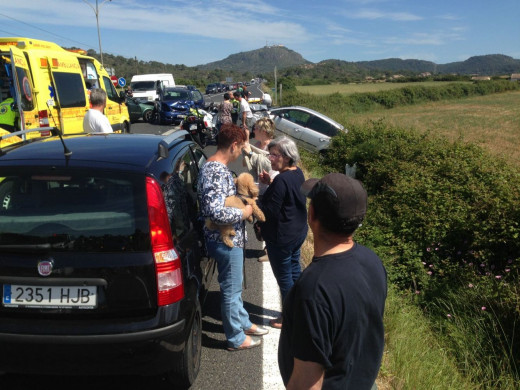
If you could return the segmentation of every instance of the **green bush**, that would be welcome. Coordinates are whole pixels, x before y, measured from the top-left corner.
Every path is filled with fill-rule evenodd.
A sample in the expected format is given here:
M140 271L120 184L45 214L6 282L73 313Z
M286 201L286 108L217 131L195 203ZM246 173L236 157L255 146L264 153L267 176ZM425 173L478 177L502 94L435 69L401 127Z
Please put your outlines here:
M446 320L446 312L437 308L451 306L465 324L474 324L473 313L481 313L483 305L494 315L479 322L480 335L490 341L483 348L483 342L473 349L482 353L459 353L460 362L475 362L487 355L492 369L481 369L484 381L505 370L511 378L520 379L517 367L520 363L520 340L514 337L515 326L520 320L520 301L517 289L520 255L520 171L487 155L480 147L450 141L428 134L421 135L409 130L392 127L380 121L351 128L348 133L333 138L331 150L321 162L323 170L344 172L345 164L357 165L357 177L363 182L369 193L369 211L364 225L357 233L357 239L374 248L384 260L390 281L401 289L411 291L418 303L436 319ZM446 331L445 336L453 342L453 351L465 342ZM449 93L465 94L464 90L457 87ZM469 285L478 287L478 295L476 289L467 291ZM505 365L503 350L509 352ZM463 302L454 302L455 297L463 297ZM500 358L494 355L501 352Z

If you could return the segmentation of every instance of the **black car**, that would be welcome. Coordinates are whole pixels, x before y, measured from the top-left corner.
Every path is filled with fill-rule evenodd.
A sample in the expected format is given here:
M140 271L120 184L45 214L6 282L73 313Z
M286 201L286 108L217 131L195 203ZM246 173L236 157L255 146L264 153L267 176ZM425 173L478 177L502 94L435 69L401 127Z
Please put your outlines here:
M80 374L84 375L135 374L164 376L176 388L190 387L199 371L201 354L201 307L214 271L214 260L206 256L201 227L197 221L196 183L199 170L206 159L200 148L190 140L186 131L178 131L166 136L130 134L82 135L61 138L54 136L37 138L3 147L0 151L0 286L2 293L0 315L0 372L47 374Z
M220 84L218 83L213 83L208 85L207 85L206 89L206 93L207 95L211 94L215 94L219 92L219 88Z

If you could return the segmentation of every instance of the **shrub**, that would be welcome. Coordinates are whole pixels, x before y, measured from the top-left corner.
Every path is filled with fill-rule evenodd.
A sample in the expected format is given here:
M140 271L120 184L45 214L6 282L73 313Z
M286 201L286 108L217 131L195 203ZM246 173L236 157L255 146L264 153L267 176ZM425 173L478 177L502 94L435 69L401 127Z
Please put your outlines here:
M461 365L474 363L485 356L489 359L489 367L480 371L484 381L508 371L506 377L520 378L516 368L520 363L520 341L514 337L515 327L520 318L520 300L517 290L520 255L520 171L489 156L479 147L445 140L428 134L421 135L409 130L393 127L380 121L350 128L348 134L341 134L333 139L331 149L322 162L322 169L343 172L346 164L357 164L357 177L363 182L369 193L369 211L364 226L357 232L357 239L372 247L384 260L390 281L397 286L416 295L417 302L431 314L432 318L446 320L446 307L452 307L449 313L457 313L457 320L467 325L468 330L477 331L479 338L485 337L489 342L469 343L475 350L480 348L480 354L464 352L456 353ZM445 335L452 343L454 354L464 341L457 332L446 331ZM483 306L494 315L479 319L477 328L470 327L476 320L473 314L480 313ZM468 285L479 286L477 295L474 290L468 292ZM475 337L474 333L465 336Z

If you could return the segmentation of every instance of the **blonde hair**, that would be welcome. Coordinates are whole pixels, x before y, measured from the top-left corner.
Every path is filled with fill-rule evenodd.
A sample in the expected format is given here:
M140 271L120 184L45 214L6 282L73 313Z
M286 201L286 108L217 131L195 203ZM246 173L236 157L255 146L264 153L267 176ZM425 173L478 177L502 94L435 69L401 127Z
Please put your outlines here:
M263 117L255 122L254 126L256 131L257 130L262 130L267 134L270 139L274 138L275 129L275 125L272 119L271 119L267 117Z

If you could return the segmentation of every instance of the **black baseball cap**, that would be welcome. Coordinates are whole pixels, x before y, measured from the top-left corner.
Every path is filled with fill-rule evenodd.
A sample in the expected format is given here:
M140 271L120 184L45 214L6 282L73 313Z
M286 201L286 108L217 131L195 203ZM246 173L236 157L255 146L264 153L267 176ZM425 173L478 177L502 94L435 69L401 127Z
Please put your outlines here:
M336 221L340 223L354 218L365 217L367 206L367 193L360 181L340 173L330 173L319 179L313 178L306 181L302 184L301 189L302 193L313 201L313 205L318 215L327 215L329 221Z

